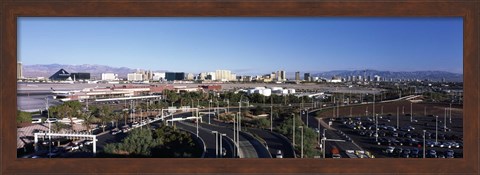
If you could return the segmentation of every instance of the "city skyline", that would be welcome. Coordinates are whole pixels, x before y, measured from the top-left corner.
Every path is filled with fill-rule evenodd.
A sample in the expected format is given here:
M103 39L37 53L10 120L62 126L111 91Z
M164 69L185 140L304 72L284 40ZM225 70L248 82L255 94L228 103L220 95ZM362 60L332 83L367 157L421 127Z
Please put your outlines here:
M288 73L299 72L320 72L336 70L358 70L369 69L395 71L414 71L427 70L463 73L463 22L461 18L73 18L23 18L19 18L19 61L26 65L51 63L80 65L85 63L121 67L138 68L148 70L162 70L198 73L226 69L238 74L263 74L278 70L284 70Z

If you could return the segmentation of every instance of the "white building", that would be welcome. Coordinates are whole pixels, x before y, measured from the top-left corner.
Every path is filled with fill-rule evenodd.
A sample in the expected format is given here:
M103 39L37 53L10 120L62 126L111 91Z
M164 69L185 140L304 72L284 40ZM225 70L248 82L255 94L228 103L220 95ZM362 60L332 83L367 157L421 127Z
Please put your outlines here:
M143 74L139 73L130 73L128 74L127 75L127 80L130 81L143 81Z
M154 72L153 75L152 79L156 81L163 80L165 80L165 72Z
M101 80L108 81L114 81L119 80L118 75L119 74L109 73L102 73L101 76Z
M228 81L232 80L232 75L230 70L216 70L215 72L216 78L216 80L223 81Z
M194 74L190 73L189 72L186 76L186 80L194 80Z

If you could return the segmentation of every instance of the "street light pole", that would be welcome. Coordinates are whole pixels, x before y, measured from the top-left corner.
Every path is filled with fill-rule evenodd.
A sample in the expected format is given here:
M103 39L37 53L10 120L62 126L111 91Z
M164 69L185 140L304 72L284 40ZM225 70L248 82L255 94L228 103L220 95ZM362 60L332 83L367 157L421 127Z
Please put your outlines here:
M399 129L399 108L397 105L397 129Z
M438 143L438 116L436 116L436 143Z
M452 123L451 112L452 114L452 105L450 102L449 113L449 123Z
M211 111L211 105L212 101L210 98L209 103L209 111L208 118L208 122L210 125Z
M293 133L293 144L295 147L295 114L291 114L293 115L293 127L292 125Z
M308 109L306 109L306 117L307 123L306 121L307 124L307 128L309 126L309 122Z
M450 115L449 113L450 117L450 123L452 123L452 103L450 103L450 107L448 111L449 111Z
M378 115L375 115L375 137L377 143L378 141Z
M270 131L273 132L273 106L271 106L270 121Z
M411 110L410 117L410 121L413 122L413 111L412 106L413 108L413 103L411 103Z
M302 129L301 132L302 130L301 135L301 158L303 158L303 145L304 147L303 142L303 129L304 131L303 126L300 126L298 127Z
M425 144L426 134L426 130L423 130L423 158L425 158L425 151L426 153L425 148Z
M48 102L48 95L46 98L46 106L48 122L49 136L49 158L51 158L51 143L52 145L51 140L51 134L50 136L51 130L51 122L49 121L49 117Z
M225 134L220 134L220 147L219 151L220 153L220 157L223 158L223 146L222 143L223 145L223 141L222 137L227 135Z
M197 114L196 119L196 133L198 139L199 136L199 124L198 119L199 117L198 112L198 108L197 111L196 116ZM173 114L172 115L173 117Z
M377 122L377 118L375 116L375 96L376 96L374 92L373 97L373 105L372 114L374 119L375 117L375 121Z
M214 135L215 133L215 148L216 152L215 153L216 158L218 158L218 151L219 153L218 148L218 133L219 135L218 131L211 131Z
M322 141L321 139L322 143L322 150L323 156L322 156L325 160L325 156L326 148L325 143L326 137L325 133L326 129L324 127L323 132Z
M235 145L237 145L236 142L237 142L236 139L236 127L237 123L236 125L237 114L234 114L233 125L233 133L234 139L233 140ZM236 152L234 148L234 154L233 154L235 157L235 152Z
M445 133L447 128L446 127L446 120L447 112L447 108L445 108L444 122L444 131Z

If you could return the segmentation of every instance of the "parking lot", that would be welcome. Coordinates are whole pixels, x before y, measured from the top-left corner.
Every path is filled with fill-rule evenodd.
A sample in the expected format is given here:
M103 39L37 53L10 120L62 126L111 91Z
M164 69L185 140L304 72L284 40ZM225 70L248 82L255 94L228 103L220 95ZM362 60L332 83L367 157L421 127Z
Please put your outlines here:
M387 116L378 116L378 124L376 125L374 117L344 117L332 119L323 119L326 120L333 120L333 127L341 130L352 138L352 140L364 149L370 151L378 158L394 158L398 157L407 158L423 158L423 129L425 132L426 158L432 158L436 157L441 158L458 158L463 157L463 131L462 123L463 121L461 117L452 117L451 122L449 117L439 116L438 120L433 116L414 116L411 123L411 117L408 115L399 115L397 128L397 116L385 115ZM377 132L379 137L375 137ZM438 125L434 124L437 120ZM375 131L376 126L379 129ZM445 124L447 128L444 128Z

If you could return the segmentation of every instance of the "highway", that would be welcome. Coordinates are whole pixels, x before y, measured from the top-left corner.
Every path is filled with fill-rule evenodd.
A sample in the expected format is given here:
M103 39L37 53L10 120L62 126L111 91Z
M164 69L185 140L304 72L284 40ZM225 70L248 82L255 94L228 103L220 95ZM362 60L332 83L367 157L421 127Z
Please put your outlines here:
M295 158L295 155L293 147L291 142L285 137L280 134L271 132L266 130L255 128L251 128L243 126L242 127L243 131L251 133L256 135L263 139L268 147L269 154L274 158L278 150L281 150L284 158ZM213 125L221 126L229 128L233 128L233 123L226 123L218 121L214 115L211 115L210 122ZM208 123L208 114L204 114L206 115L202 115L202 116L204 123ZM229 112L234 112L238 111L238 107L231 107L230 109L229 107ZM208 110L202 110L202 112L208 112Z

